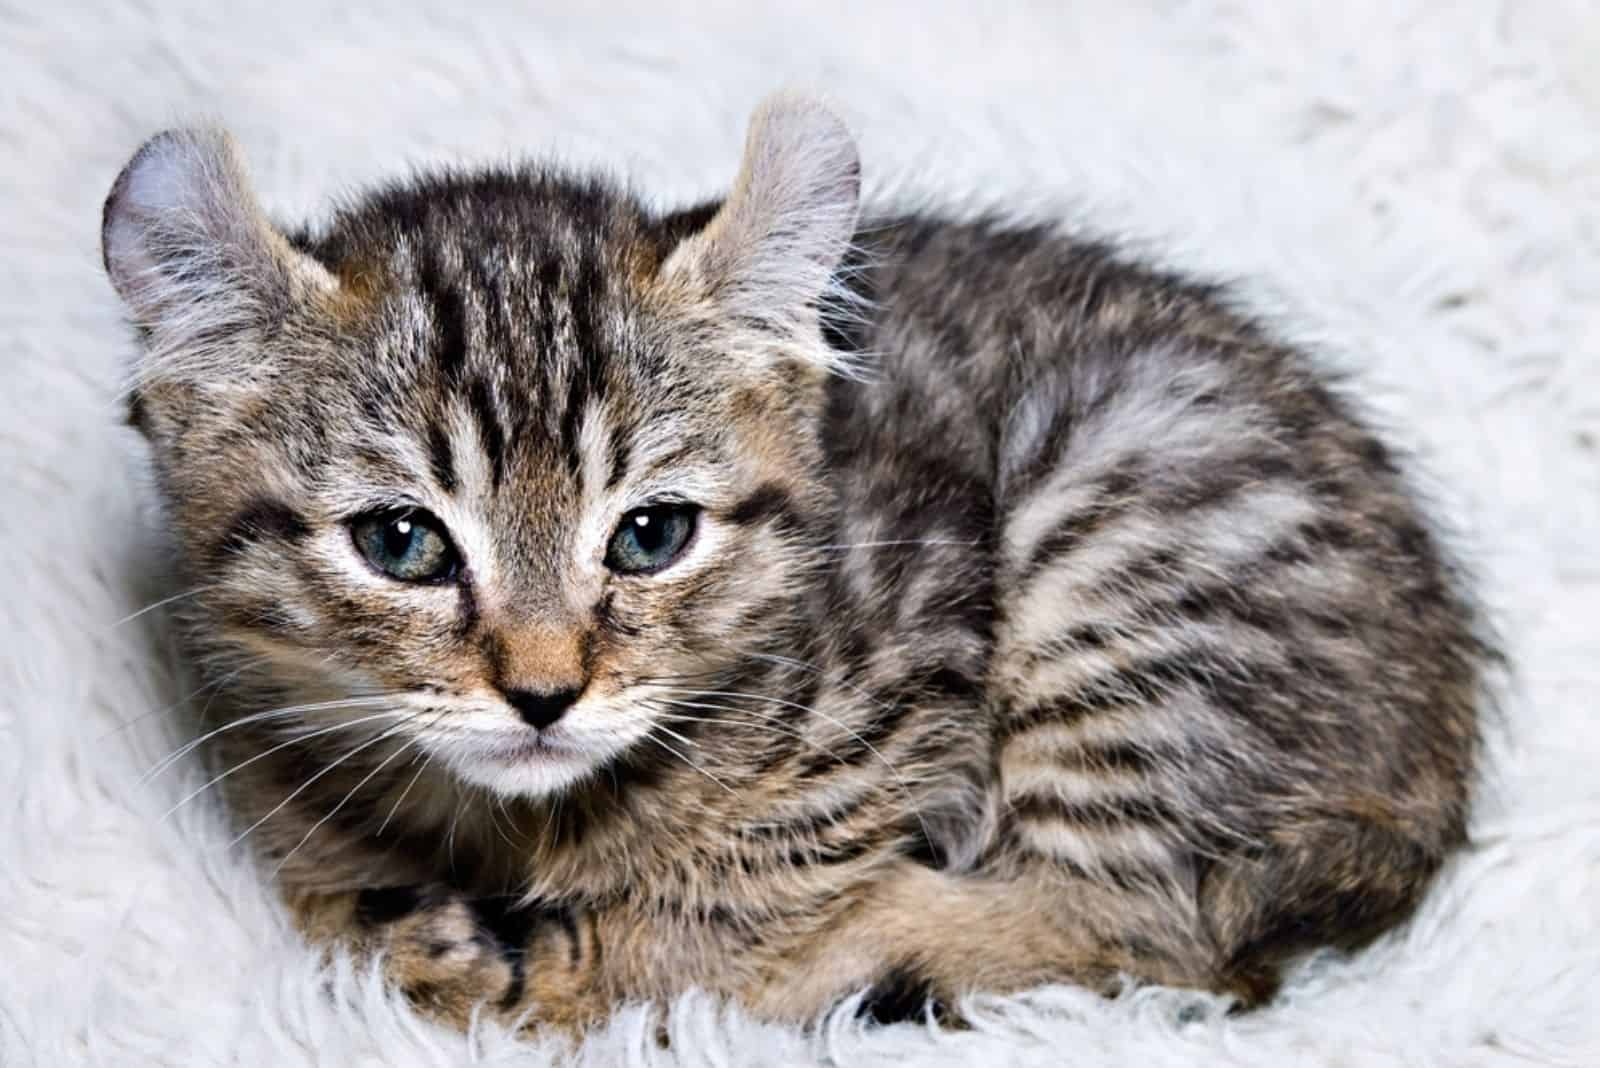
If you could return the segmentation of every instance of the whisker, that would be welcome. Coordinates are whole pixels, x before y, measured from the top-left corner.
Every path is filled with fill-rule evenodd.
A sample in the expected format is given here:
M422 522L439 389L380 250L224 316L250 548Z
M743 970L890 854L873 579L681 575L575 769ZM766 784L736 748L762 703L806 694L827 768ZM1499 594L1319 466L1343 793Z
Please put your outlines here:
M366 741L356 746L311 776L263 816L233 839L229 844L230 848L236 845L256 829L279 812L313 784L359 753L384 740L392 735L421 713L415 712L408 715L405 719Z
M314 823L290 851L274 867L272 874L275 878L279 872L319 829L336 816L355 794L364 787L391 762L417 743L418 738L414 737L407 740L391 754L369 771L360 781L356 783L330 811ZM399 729L406 721L395 725L395 729Z
M846 760L831 749L790 726L779 717L752 709L734 706L681 701L676 699L658 698L662 702L675 708L691 708L734 713L757 717L766 722L752 723L746 720L696 716L665 716L675 721L716 723L733 726L745 726L793 738L801 742L814 751L827 755L842 764Z
M316 737L337 731L352 728L363 724L405 714L392 711L386 711L322 728L307 735L295 737L237 763L212 778L168 809L161 819L166 819L186 804L214 785L235 773L286 748Z
M383 696L359 697L283 707L256 713L231 721L187 743L160 761L140 779L140 783L144 784L159 776L179 760L210 739L235 728L274 719L292 717L306 712L351 707L364 707L391 702L396 695Z
M500 816L504 816L509 824L515 829L515 822L507 809L504 796L496 796L493 804L489 810L490 822L498 837L513 849L517 849L517 844L513 842L501 826ZM522 838L524 845L527 839ZM519 833L518 838L523 837Z
M178 593L159 600L123 617L112 624L110 629L116 629L150 612L162 607L211 590L217 588L216 584L208 584Z
M780 717L731 705L689 701L673 698L656 697L649 700L651 704L657 703L671 708L682 709L691 709L754 715L767 722L753 723L740 719L730 719L693 715L667 716L671 719L697 723L713 723L734 726L749 726L806 740L804 733L787 725Z
M797 709L814 715L837 726L865 748L893 775L903 792L925 834L931 842L933 837L914 801L915 796L899 770L873 745L847 724L814 707L763 694L732 691L695 691L689 688L672 687L668 686L661 689L682 691L692 696L719 696L764 701L770 704ZM746 714L763 715L751 709L742 709ZM777 717L769 717L781 722Z
M823 545L814 547L819 550L836 551L863 548L915 545L924 546L950 546L973 547L981 544L980 540L972 539L961 540L947 539L888 539L882 540Z
M654 734L650 733L645 736L701 774L733 796L737 796L736 792L730 787L708 771L698 765L684 754L676 750ZM662 727L660 729L679 738L684 737L666 728Z
M152 716L169 714L205 692L227 684L237 678L246 668L241 667L236 671L204 684L176 701L164 707L147 710L119 723L115 727L96 738L96 742L102 742Z
M664 686L663 689L674 690L699 696L714 697L725 697L739 699L751 699L785 707L816 715L848 732L853 730L841 721L813 707L786 699L756 692L709 690L695 690L689 687L678 687ZM858 740L860 735L854 735Z
M450 869L453 873L455 869L454 858L454 844L457 828L464 813L470 805L471 796L470 792L467 796L467 802L457 806L447 834L447 856Z
M647 675L637 676L634 681L640 684L684 682L692 682L715 678L729 678L736 675L736 670L726 667L714 668L699 672L689 672L655 676Z
M842 764L844 759L832 750L799 731L783 726L777 719L754 711L730 706L680 702L663 698L664 703L673 707L705 709L755 715L775 722L751 722L741 719L731 719L694 715L674 715L669 712L657 712L664 718L675 722L696 723L707 723L750 728L798 740L812 750L828 756Z
M405 788L396 800L377 830L375 837L381 837L387 827L418 780L432 762L434 754L430 752L424 753L419 745L417 752L413 757L413 763L420 757L425 757Z
M557 819L561 805L562 797L559 793L555 796L554 803L549 806L546 822L542 834L547 841L551 839L551 832L553 827L558 833L560 828ZM614 787L616 783L615 771L611 772Z
M671 731L666 728L660 728L670 735L692 748L699 749L701 744L676 732Z
M746 650L741 650L740 654L753 659L795 668L819 676L828 676L829 672L817 665L789 657ZM888 709L892 707L889 703L856 684L843 679L833 679L833 681L882 709Z

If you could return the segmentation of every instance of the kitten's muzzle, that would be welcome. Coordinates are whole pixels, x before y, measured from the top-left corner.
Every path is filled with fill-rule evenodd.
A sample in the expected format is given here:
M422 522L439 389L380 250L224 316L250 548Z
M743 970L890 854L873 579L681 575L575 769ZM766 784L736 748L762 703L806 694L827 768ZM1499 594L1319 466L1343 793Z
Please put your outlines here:
M506 701L514 707L522 719L531 726L542 729L554 724L579 697L580 691L576 687L548 692L537 692L530 690L508 690L503 693Z

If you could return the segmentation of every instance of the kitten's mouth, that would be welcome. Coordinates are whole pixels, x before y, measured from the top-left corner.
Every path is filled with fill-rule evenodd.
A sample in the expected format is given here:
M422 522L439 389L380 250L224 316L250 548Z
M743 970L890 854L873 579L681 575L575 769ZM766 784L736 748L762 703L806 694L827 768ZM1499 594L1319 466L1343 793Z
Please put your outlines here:
M492 746L491 750L497 757L509 761L524 759L571 759L583 756L584 750L570 739L564 738L557 731L531 729L525 732L517 731L517 736L499 741Z
M481 758L499 765L516 765L531 762L557 764L590 762L593 758L584 747L557 729L529 729L510 732L505 736L484 738L479 745Z
M605 761L606 754L560 728L537 730L529 728L489 732L469 738L458 735L438 747L446 762L456 774L468 781L508 796L535 796L555 793L588 776Z

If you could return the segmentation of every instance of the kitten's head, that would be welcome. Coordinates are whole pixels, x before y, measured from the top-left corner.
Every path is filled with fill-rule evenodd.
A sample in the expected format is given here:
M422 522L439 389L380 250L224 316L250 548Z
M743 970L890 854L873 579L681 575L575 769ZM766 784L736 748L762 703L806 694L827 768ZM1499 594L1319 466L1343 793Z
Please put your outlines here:
M616 758L653 728L670 688L709 678L785 627L807 582L828 507L817 432L824 380L842 358L822 341L818 317L856 224L858 183L855 147L841 122L814 102L780 95L753 119L738 183L720 208L658 219L611 186L536 169L422 179L357 201L315 236L288 236L263 217L229 138L217 131L167 132L143 146L118 179L105 205L105 265L144 342L132 389L133 419L149 439L194 594L194 629L216 667L302 702L366 695L398 713L376 721L473 781L508 794L557 791ZM352 705L320 713L350 718Z

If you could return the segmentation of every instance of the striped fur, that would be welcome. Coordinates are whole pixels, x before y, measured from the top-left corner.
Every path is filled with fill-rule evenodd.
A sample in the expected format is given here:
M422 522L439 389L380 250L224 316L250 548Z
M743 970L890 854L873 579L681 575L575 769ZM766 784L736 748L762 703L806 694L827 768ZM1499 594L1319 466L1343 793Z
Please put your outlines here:
M1317 945L1354 945L1404 918L1464 831L1484 670L1495 659L1463 589L1386 447L1310 360L1227 306L1224 295L1043 226L857 214L857 156L840 122L810 101L779 96L754 121L739 182L724 203L657 216L605 181L534 168L429 176L368 194L318 230L282 235L261 216L224 134L167 133L136 155L106 204L106 265L146 344L131 391L195 592L180 602L191 652L215 691L202 737L234 813L313 938L375 954L422 1006L461 1023L479 1003L537 1026L583 1026L622 998L661 997L698 984L776 1018L805 1018L868 986L874 1014L1058 979L1110 990L1129 977L1268 997L1284 962ZM355 551L350 521L392 506L427 509L449 533L462 565L444 581L408 585L381 576ZM700 507L699 527L676 562L652 576L609 572L605 545L629 510L666 499ZM519 720L511 695L581 689L551 727Z

